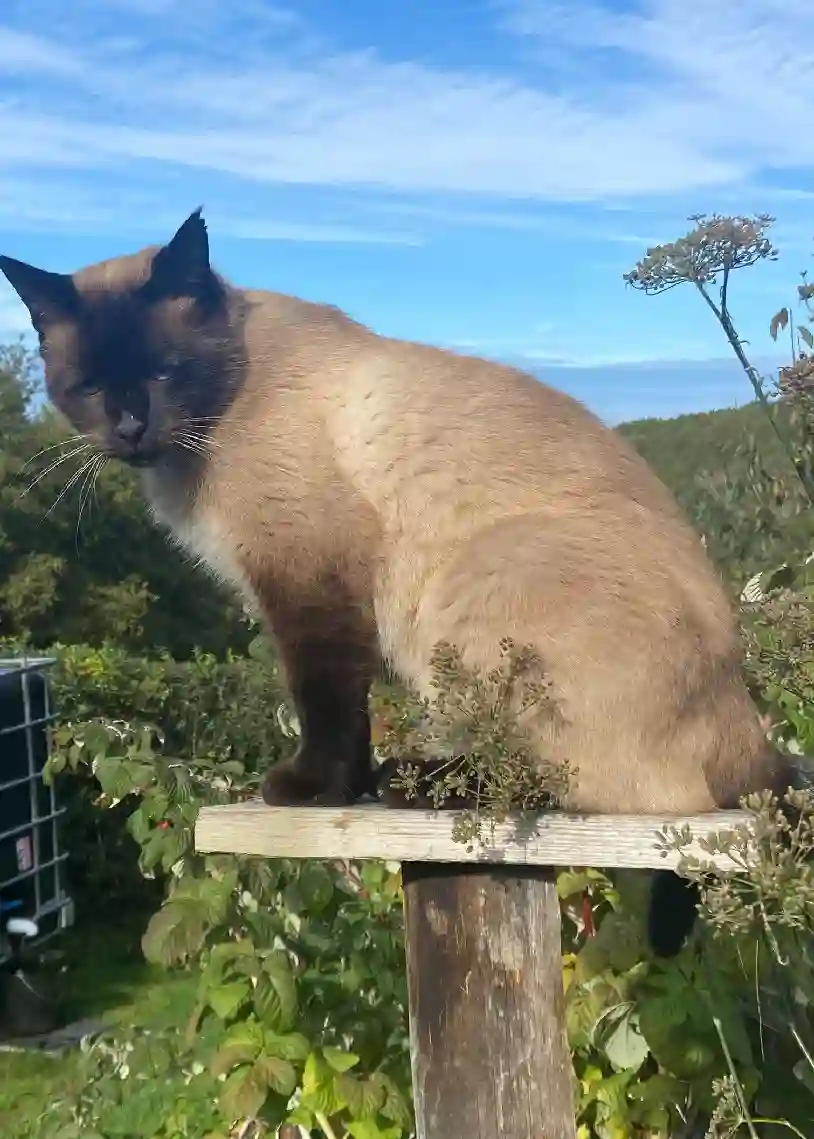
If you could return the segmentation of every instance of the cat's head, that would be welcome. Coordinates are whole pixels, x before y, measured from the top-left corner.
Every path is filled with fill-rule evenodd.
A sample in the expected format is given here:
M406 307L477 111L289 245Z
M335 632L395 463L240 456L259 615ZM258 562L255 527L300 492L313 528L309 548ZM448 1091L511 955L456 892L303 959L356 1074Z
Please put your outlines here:
M166 245L93 265L72 275L50 272L8 257L0 256L0 268L26 306L39 339L49 398L68 420L102 452L136 466L151 466L173 449L193 450L215 416L232 352L226 288L210 266L208 235L200 209L190 216Z

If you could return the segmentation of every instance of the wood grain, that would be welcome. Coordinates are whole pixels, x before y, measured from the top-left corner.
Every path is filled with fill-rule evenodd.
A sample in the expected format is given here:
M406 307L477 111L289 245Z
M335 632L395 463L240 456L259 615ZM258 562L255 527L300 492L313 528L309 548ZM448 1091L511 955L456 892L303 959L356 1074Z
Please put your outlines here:
M456 812L387 808L373 803L344 808L314 807L268 807L259 800L240 804L202 808L196 826L196 848L202 852L223 852L271 857L366 860L379 859L406 862L464 863L542 866L586 866L616 868L673 868L679 860L675 853L663 858L657 846L657 834L664 825L688 825L696 838L750 823L752 816L740 811L726 811L688 817L577 815L549 812L536 816L516 816L497 826L493 836L487 827L484 846L476 843L469 849L451 837ZM728 857L707 855L694 846L692 851L724 870L732 865Z
M414 1098L418 1139L573 1139L575 1132L573 1075L565 1028L560 935L560 910L553 873L537 867L515 868L412 864L404 866L407 960Z

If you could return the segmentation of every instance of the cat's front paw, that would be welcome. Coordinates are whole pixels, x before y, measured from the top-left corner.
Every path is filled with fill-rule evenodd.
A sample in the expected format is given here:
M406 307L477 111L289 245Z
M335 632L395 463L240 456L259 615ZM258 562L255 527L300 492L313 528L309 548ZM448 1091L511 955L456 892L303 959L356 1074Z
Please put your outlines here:
M262 796L265 803L271 806L294 806L314 803L318 796L325 791L324 781L292 760L279 761L267 774L262 785Z
M344 766L334 763L326 773L325 766L312 761L304 751L292 759L279 762L266 774L261 791L264 802L271 806L296 806L301 805L344 806L354 802L372 789L363 773L357 770L348 771Z

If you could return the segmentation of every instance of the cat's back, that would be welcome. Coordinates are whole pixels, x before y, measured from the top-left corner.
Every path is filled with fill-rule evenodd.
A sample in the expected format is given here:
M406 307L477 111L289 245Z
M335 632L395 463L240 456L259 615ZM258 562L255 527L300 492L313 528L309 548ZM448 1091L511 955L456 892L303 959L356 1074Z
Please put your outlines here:
M379 503L407 493L439 508L461 496L484 512L482 518L518 511L593 512L598 524L603 515L631 505L640 522L671 530L679 543L698 544L673 496L631 445L573 397L514 367L417 343L379 337L356 326L338 331L345 350L335 352L339 362L328 382L331 426L345 467Z
M356 460L371 472L379 457L387 467L410 455L429 468L455 465L462 478L469 472L493 493L497 484L528 487L533 496L620 491L675 515L675 501L631 445L573 397L512 366L426 344L378 335L337 308L259 289L243 292L249 316L246 322L249 356L254 362L249 387L272 396L279 387L299 387L308 403L320 408L347 463Z
M631 566L635 577L659 576L666 564L716 609L727 611L720 584L696 535L672 495L631 445L577 400L515 367L423 344L377 335L336 308L271 293L246 293L251 313L250 327L257 412L271 425L282 419L281 431L301 421L298 437L308 445L307 462L315 466L320 449L331 448L325 458L374 509L392 546L427 550L427 558L481 530L516 517L537 517L540 527L567 531L586 565L602 557Z

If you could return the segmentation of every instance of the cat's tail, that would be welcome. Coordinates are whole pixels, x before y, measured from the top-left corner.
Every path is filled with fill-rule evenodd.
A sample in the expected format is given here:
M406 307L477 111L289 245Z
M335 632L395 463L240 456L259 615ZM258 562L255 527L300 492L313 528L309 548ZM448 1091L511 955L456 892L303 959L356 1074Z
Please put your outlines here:
M658 957L669 958L677 955L691 935L697 920L700 891L697 885L669 870L656 870L652 876L647 917L647 936L650 947Z

